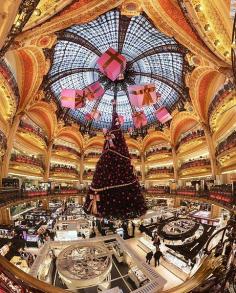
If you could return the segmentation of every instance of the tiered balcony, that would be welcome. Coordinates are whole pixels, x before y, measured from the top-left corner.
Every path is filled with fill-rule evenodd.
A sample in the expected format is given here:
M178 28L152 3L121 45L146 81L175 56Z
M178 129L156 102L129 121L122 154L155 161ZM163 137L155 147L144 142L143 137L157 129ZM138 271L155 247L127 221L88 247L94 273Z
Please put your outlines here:
M182 164L179 170L180 176L183 177L187 177L190 175L197 175L201 176L206 175L210 175L211 173L211 167L210 160L208 159L199 159L191 161Z
M220 163L221 167L221 171L228 171L233 170L235 169L236 161L236 131L235 131L229 135L226 139L226 140L222 142L217 146L216 151L216 155L217 159Z
M30 175L34 175L43 176L44 169L43 162L39 159L24 155L20 155L12 154L10 162L10 168L9 166L10 172L11 172L19 174Z
M233 91L235 87L232 81L229 81L228 83L224 85L224 88L220 89L218 93L217 93L209 106L208 113L209 120L209 124L212 130L215 131L223 113L224 113L228 110L234 107L236 103L236 97Z
M62 145L53 145L53 154L64 157L69 158L75 160L79 158L80 157L80 153L76 150L70 147Z
M216 200L220 202L233 203L235 200L233 196L232 187L232 185L230 184L228 185L220 185L212 186L210 191L209 193L209 197L212 199Z
M27 123L20 121L19 127L18 130L18 135L25 141L30 144L34 144L35 145L39 148L41 149L45 149L47 145L48 140L47 137L41 128L37 127Z
M51 166L50 171L50 177L56 178L71 179L78 179L79 177L79 172L74 167L65 165L61 165L57 164L58 165Z
M135 153L131 153L130 156L133 161L140 161L141 158L140 155L139 155Z
M92 180L95 170L87 169L89 170L85 170L83 174L83 179L88 180Z
M7 139L4 133L0 130L0 157L4 155L7 148Z
M84 155L84 161L90 163L96 163L100 157L101 155L101 153L95 152L90 152Z
M170 187L168 186L154 186L150 188L147 191L148 194L153 195L166 195L170 193Z
M189 187L182 187L177 189L177 195L193 196L196 196L197 193L195 187L191 187L187 186Z
M172 152L171 148L165 147L161 147L163 148L158 148L154 150L151 150L146 153L146 160L149 161L161 160L168 159L172 158Z
M196 151L203 147L205 144L205 135L203 130L198 130L187 134L185 137L181 138L177 145L177 152L180 153L185 153L191 152L191 153Z
M172 167L160 167L156 168L152 168L148 170L146 178L150 180L155 179L173 179L174 175L174 171Z
M70 195L74 195L79 193L78 189L71 187L61 187L60 190L54 191L55 194L63 194Z

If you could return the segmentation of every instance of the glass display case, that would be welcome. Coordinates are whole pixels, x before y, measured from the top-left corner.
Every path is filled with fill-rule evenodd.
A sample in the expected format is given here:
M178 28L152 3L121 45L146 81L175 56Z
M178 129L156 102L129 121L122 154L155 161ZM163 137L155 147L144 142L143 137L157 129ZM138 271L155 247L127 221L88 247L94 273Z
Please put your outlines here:
M138 288L148 283L149 281L149 280L140 269L136 266L133 267L132 266L128 272L128 275L130 279L134 282L137 288Z
M184 259L184 257L177 253L169 249L165 252L164 258L170 263L174 265L179 269L187 274L189 274L191 270L191 268L188 264L188 261Z

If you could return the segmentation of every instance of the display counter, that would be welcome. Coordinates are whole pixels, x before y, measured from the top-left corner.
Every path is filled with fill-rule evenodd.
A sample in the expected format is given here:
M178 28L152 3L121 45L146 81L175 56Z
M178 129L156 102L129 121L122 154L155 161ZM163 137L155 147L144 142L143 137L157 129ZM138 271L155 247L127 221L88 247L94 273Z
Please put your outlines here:
M148 283L149 281L149 280L140 269L136 266L133 267L132 266L128 272L128 275L130 279L134 282L137 288L138 288Z
M188 264L188 261L181 255L169 249L165 252L165 259L171 264L175 265L179 270L185 272L183 273L189 274L191 270L191 268Z
M150 240L144 237L142 237L138 239L138 246L141 248L147 253L151 251L153 251L153 254L156 250L156 247L152 244Z
M29 273L29 268L27 264L26 260L25 260L18 256L15 256L9 261L13 264L19 268L23 271L27 273Z

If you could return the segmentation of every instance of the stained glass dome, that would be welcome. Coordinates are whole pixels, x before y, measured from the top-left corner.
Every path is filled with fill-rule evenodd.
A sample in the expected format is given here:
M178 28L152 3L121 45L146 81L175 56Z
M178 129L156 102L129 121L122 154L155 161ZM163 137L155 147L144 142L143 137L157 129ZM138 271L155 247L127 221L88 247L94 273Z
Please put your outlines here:
M97 121L92 121L91 128L96 129L109 128L111 124L114 94L116 91L117 101L117 113L125 117L125 121L123 127L124 132L133 127L132 113L137 110L130 103L127 90L128 85L135 84L154 83L157 91L161 94L160 100L154 105L142 107L148 119L148 125L158 123L154 113L157 108L164 106L171 110L176 103L184 96L184 82L183 75L185 48L178 44L174 38L168 37L158 30L153 25L145 15L128 18L121 15L119 10L113 10L88 23L80 25L75 25L63 31L58 34L58 40L54 50L53 61L52 66L48 75L48 86L55 98L59 101L62 88L81 89L96 81L100 81L106 91L102 98L96 101L87 101L84 108L73 110L68 110L68 115L77 120L79 124L86 125L85 115L95 109L101 111L101 118ZM127 60L127 67L124 80L116 82L111 81L100 73L97 66L96 61L110 46L125 56Z

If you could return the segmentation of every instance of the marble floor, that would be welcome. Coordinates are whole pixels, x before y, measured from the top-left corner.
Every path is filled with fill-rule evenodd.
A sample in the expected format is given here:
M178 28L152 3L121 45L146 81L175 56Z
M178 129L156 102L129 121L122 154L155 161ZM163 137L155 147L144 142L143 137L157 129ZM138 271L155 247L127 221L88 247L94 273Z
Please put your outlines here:
M166 290L174 287L182 283L183 281L174 274L167 269L161 264L162 260L160 260L160 266L154 267L154 259L152 259L151 262L151 267L155 269L162 277L166 279L167 282L166 283L164 287L164 290ZM135 238L131 238L127 240L126 239L126 243L131 249L135 251L140 258L141 259L146 261L146 252L137 245L137 239L143 235L139 232L136 232L135 234Z

